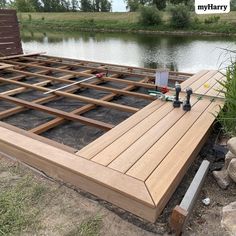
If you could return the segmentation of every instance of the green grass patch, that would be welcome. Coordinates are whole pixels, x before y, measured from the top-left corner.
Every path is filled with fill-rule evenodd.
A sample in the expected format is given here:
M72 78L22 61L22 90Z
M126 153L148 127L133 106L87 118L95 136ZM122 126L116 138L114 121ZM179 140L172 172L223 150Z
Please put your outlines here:
M102 218L99 216L94 216L96 217L91 217L82 222L79 226L75 228L66 234L66 236L99 236L100 234L100 230L102 226Z
M82 30L90 31L98 30L103 31L135 31L139 30L162 31L176 31L176 28L171 25L169 12L161 12L162 20L162 24L150 26L145 26L139 23L140 16L140 12L112 13L108 12L104 13L92 13L72 12L70 13L19 13L18 17L23 27L42 29L50 29L68 31L84 31ZM215 18L219 15L197 15L193 12L190 14L191 18L189 26L183 30L188 31L204 32L227 33L236 33L236 11L225 14L221 14L219 20L215 21L210 20Z
M0 188L0 235L18 235L23 232L30 228L36 231L40 228L40 224L38 218L39 209L37 205L38 205L38 201L42 198L47 189L46 187L40 184L35 183L31 177L27 176L21 178L16 183L13 181L6 181L1 183Z

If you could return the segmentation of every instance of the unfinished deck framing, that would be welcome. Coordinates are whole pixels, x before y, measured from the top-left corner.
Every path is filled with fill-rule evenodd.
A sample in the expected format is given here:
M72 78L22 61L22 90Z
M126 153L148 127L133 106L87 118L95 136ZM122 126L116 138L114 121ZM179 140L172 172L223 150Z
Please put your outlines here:
M42 111L55 116L55 118L31 129L26 131L0 121L0 152L12 156L42 171L48 175L79 187L130 212L147 220L154 222L160 214L202 146L215 119L212 113L219 113L219 105L223 105L224 101L218 91L219 87L218 80L223 80L224 76L220 72L204 70L194 75L184 73L170 72L171 82L180 81L183 89L190 86L194 92L192 99L192 108L191 112L185 112L181 109L174 109L171 103L155 99L147 94L147 90L141 92L136 88L155 89L153 82L156 70L133 67L128 67L89 61L85 61L38 55L14 56L1 58L0 63L11 65L0 69L0 85L14 85L15 87L0 93L0 100L16 105L11 108L0 111L0 120L20 113L30 109ZM48 130L59 126L65 122L70 120L78 122L107 131L105 134L80 150L75 149L53 141L38 135ZM82 115L100 106L131 113L129 118L117 125L96 120ZM82 101L87 104L70 112L46 106L49 101L59 101L63 98L68 98ZM122 96L147 100L149 104L141 109L129 105L113 102L113 99ZM43 94L53 89L87 78L101 72L105 73L105 76L72 86L64 90L55 91L49 94ZM100 99L80 95L84 89L102 91L109 93ZM42 96L31 101L27 101L17 96L29 91L38 91ZM110 82L122 85L122 89L105 85Z

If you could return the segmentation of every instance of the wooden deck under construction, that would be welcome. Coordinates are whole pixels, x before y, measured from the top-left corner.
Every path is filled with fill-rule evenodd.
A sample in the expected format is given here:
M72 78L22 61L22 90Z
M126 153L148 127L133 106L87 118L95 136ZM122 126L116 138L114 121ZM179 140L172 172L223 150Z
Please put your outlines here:
M16 105L12 108L0 111L0 118L3 119L30 109L42 111L57 116L53 119L29 130L23 130L10 125L5 122L0 122L0 151L5 154L18 159L56 179L72 184L151 222L155 222L172 195L204 143L215 119L213 114L217 114L224 102L218 90L221 89L218 80L223 80L224 76L220 72L204 70L194 75L174 72L170 73L172 82L180 81L183 90L190 86L194 92L191 100L192 109L189 113L180 108L174 108L171 102L156 100L147 93L133 91L138 88L154 89L154 70L83 61L36 55L31 56L21 56L5 57L0 59L1 85L13 85L17 87L0 93L0 100ZM80 150L75 149L53 141L38 135L57 126L68 120L72 120L93 127L107 131L106 133ZM130 117L117 125L97 120L81 115L99 106L131 113ZM88 103L84 106L69 112L53 108L46 105L50 101L58 100L63 97L79 100ZM112 102L118 96L127 96L136 99L146 99L149 104L142 109L124 104ZM55 85L69 84L94 75L99 72L105 72L106 76L93 81L85 82L62 91L52 91ZM110 94L98 99L84 96L77 93L82 89L103 90ZM34 100L28 101L15 96L28 91L36 91L43 96ZM120 89L104 86L108 82L121 84L126 86ZM45 96L44 92L53 92ZM41 81L32 82L36 78ZM182 93L181 98L186 95Z

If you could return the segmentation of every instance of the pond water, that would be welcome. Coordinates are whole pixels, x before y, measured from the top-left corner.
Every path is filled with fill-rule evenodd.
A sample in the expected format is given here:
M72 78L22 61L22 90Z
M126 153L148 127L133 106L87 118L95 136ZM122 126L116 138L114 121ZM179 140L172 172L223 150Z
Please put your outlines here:
M188 72L196 72L202 69L217 69L226 66L229 61L230 55L224 49L236 50L236 38L213 36L189 36L157 35L136 34L132 33L98 33L76 32L70 33L62 32L36 31L22 30L22 41L25 52L46 52L50 55L96 61L134 66L149 67L154 68L163 67L167 67L173 70Z

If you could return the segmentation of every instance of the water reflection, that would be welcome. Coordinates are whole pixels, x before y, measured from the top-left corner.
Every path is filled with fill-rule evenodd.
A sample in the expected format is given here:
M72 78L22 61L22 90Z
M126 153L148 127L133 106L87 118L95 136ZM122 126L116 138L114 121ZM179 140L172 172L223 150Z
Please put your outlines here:
M74 32L70 33L60 32L46 32L22 30L22 36L23 46L26 51L45 51L50 55L83 59L112 63L155 68L160 67L167 67L176 70L190 72L195 72L204 69L215 69L219 68L221 61L225 60L230 55L226 55L221 48L236 49L235 38L225 37L203 37L152 35L139 34L119 33L98 33Z

